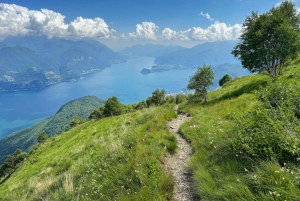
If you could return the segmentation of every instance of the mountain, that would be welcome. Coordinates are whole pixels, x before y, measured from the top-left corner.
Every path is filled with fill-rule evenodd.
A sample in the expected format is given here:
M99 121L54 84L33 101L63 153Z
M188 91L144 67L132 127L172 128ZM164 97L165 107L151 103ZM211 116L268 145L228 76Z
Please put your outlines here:
M4 161L7 155L11 154L18 148L28 152L29 147L35 144L37 141L38 134L44 131L50 136L52 136L56 134L60 134L62 131L61 126L64 125L68 128L68 123L69 125L70 120L76 117L81 117L87 120L91 112L105 103L105 101L94 96L87 96L69 102L64 105L59 109L55 115L40 122L30 127L20 131L15 132L11 134L0 140L0 165Z
M145 56L154 57L156 58L169 53L177 51L187 49L185 48L180 46L170 45L163 45L147 44L143 45L137 44L139 45L134 45L130 47L127 47L119 52L130 57L135 56Z
M215 91L210 92L206 103L194 103L186 102L179 104L179 113L191 114L191 119L180 126L180 133L189 142L193 149L188 165L188 174L186 170L181 173L189 175L195 199L216 200L299 200L300 194L299 179L299 128L300 120L297 114L299 103L300 64L299 60L291 63L275 81L265 73L259 73L234 79ZM167 122L178 116L174 111L174 104L167 104L157 107L152 107L130 112L119 116L114 116L87 122L71 129L58 136L53 136L35 150L22 162L18 165L11 175L5 178L0 178L0 200L139 200L174 200L174 186L178 182L161 166L166 163L166 159L178 145L175 137L168 132ZM278 104L269 104L275 100ZM178 166L177 159L173 165ZM173 125L168 126L173 129Z
M211 65L219 65L225 63L235 64L240 62L231 55L231 51L235 45L236 45L237 41L219 41L217 42L209 42L197 45L191 48L188 48L161 55L155 59L155 65L150 69L143 69L142 73L148 73L157 72L175 69L179 69L196 68L204 64Z
M41 89L49 85L65 81L73 81L79 79L82 75L103 69L116 63L125 62L126 60L122 54L114 52L106 46L96 41L88 40L74 41L57 38L49 38L42 36L23 36L17 37L7 37L0 45L0 91L13 91L22 90Z

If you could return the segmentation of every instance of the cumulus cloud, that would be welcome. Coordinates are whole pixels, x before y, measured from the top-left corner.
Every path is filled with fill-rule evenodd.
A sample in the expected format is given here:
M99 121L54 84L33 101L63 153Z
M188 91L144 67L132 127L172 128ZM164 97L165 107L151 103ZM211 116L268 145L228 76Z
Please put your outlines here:
M157 38L155 32L157 31L159 27L154 23L150 22L142 22L142 24L137 24L136 27L136 31L128 34L122 34L121 38L122 37L124 39L137 39L152 40L156 40Z
M211 17L208 13L204 13L201 11L202 12L198 15L200 15L208 19L208 20L212 21L215 19L211 18Z
M233 40L238 39L242 32L242 25L238 24L236 24L233 26L227 25L227 24L216 21L216 22L208 27L209 28L204 29L200 27L193 27L189 29L180 31L175 31L169 28L165 28L162 32L160 38L165 39L171 39L183 41L190 41L188 40L197 41L208 41L229 40Z
M13 4L8 4L0 3L0 38L2 39L10 35L27 35L31 34L36 35L45 35L49 37L82 37L97 38L101 39L106 38L111 38L115 30L109 28L105 21L101 18L89 19L78 17L73 21L68 24L64 22L65 16L59 13L46 9L40 9L42 11L30 10L25 7L20 6Z

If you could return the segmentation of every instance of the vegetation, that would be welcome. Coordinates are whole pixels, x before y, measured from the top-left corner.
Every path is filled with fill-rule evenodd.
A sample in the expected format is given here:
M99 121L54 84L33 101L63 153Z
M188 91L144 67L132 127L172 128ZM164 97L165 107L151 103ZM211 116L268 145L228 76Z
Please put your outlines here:
M221 87L226 83L227 83L233 79L229 76L231 75L226 74L219 80L219 84Z
M276 82L272 81L269 76L262 74L256 74L248 77L236 78L224 87L208 94L209 101L200 105L194 105L186 103L180 107L180 111L191 113L194 119L182 126L181 131L185 138L190 141L195 152L189 164L194 176L195 186L198 194L202 200L300 200L299 178L300 173L299 162L299 126L300 120L298 116L299 110L299 95L300 77L299 72L300 66L295 62L290 65L282 76L278 77ZM190 125L199 125L195 128L191 128Z
M207 66L204 64L203 66L198 68L194 75L191 77L187 86L188 89L191 90L195 90L195 97L199 97L204 98L204 102L208 101L207 100L207 91L209 86L213 85L213 82L214 74L211 68L211 66Z
M70 122L69 124L71 128L75 127L86 122L86 120L81 117L75 117L77 118L73 118Z
M173 179L162 170L160 163L164 161L164 155L167 150L173 150L174 146L174 140L172 135L168 131L165 125L167 121L176 117L176 113L173 110L174 104L155 107L153 107L122 115L110 117L88 122L78 126L60 135L51 137L41 146L32 153L14 173L10 178L0 185L0 200L18 200L22 199L27 200L147 200L152 197L158 200L166 200L171 198L173 190Z
M243 25L244 31L240 38L241 42L234 47L232 54L240 60L243 66L252 72L260 72L266 70L272 78L276 79L276 76L282 74L282 69L288 60L297 58L300 51L300 18L297 10L291 1L284 1L277 7L272 8L270 11L259 15L253 12L251 16L247 16Z
M19 148L25 151L29 151L30 147L37 143L38 136L41 132L45 131L50 137L60 133L66 131L70 128L69 123L72 119L77 117L81 117L87 120L91 112L96 108L104 104L106 102L101 99L94 96L87 96L69 102L64 105L59 109L55 115L40 122L30 127L20 131L15 132L11 134L0 140L0 164L4 162L5 158L9 155L13 154L16 149Z
M43 143L47 140L48 136L46 132L44 131L42 132L38 135L38 143Z
M18 149L17 148L13 155L9 155L4 162L0 167L0 184L4 182L17 168L20 164L28 155L26 152L22 152L22 150Z

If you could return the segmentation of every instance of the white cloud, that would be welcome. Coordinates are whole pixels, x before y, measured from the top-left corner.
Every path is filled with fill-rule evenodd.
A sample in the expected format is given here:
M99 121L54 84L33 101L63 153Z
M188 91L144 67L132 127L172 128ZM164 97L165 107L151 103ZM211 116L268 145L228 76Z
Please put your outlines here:
M115 30L109 28L105 21L101 18L89 19L85 19L81 17L78 17L73 21L68 24L64 22L65 16L59 13L46 9L40 9L42 11L30 10L25 7L20 6L13 4L8 4L0 3L0 40L10 35L29 35L27 34L45 35L51 37L55 36L58 37L82 37L97 38L101 39L105 38L111 38Z
M209 28L204 29L200 27L193 27L189 29L180 31L175 31L169 28L165 28L162 32L160 38L169 40L171 39L183 41L208 41L229 40L233 40L238 39L241 34L242 30L242 25L238 24L236 24L233 26L227 25L227 24L216 21L216 22L208 27Z
M207 12L206 14L201 11L201 13L199 15L203 16L209 20L212 21L215 19L211 18L211 17Z
M142 24L137 24L136 27L136 31L128 34L123 34L120 36L124 39L132 39L136 40L137 39L152 40L156 40L157 38L155 33L158 29L159 28L155 23L149 22L142 22Z

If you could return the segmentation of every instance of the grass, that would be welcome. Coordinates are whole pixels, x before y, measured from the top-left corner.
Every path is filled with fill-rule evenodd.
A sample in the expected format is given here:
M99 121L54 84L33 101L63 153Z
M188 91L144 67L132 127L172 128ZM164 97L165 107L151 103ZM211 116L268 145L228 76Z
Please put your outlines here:
M181 111L191 113L193 116L192 120L181 127L181 132L187 140L191 142L194 152L188 167L192 170L197 195L204 201L217 200L283 200L300 200L300 185L299 178L300 167L288 163L286 167L282 167L277 161L257 160L246 158L238 154L234 154L231 150L231 141L237 131L235 118L252 110L254 106L260 104L255 95L255 91L260 88L272 83L271 79L267 75L257 74L254 75L235 79L222 88L209 93L208 103L191 105L187 103L179 108ZM283 77L287 79L293 75L293 79L298 79L300 65L294 64L288 68ZM194 124L199 127L193 128L189 127Z
M168 175L163 171L159 160L162 159L167 150L174 151L174 140L172 136L168 131L166 127L166 121L172 119L177 116L172 109L174 105L169 105L160 107L147 109L124 115L102 119L85 123L68 131L60 135L49 138L44 145L38 148L20 167L7 181L0 185L0 200L10 201L11 200L148 200L154 198L157 200L165 200L172 197L174 183L172 177Z

